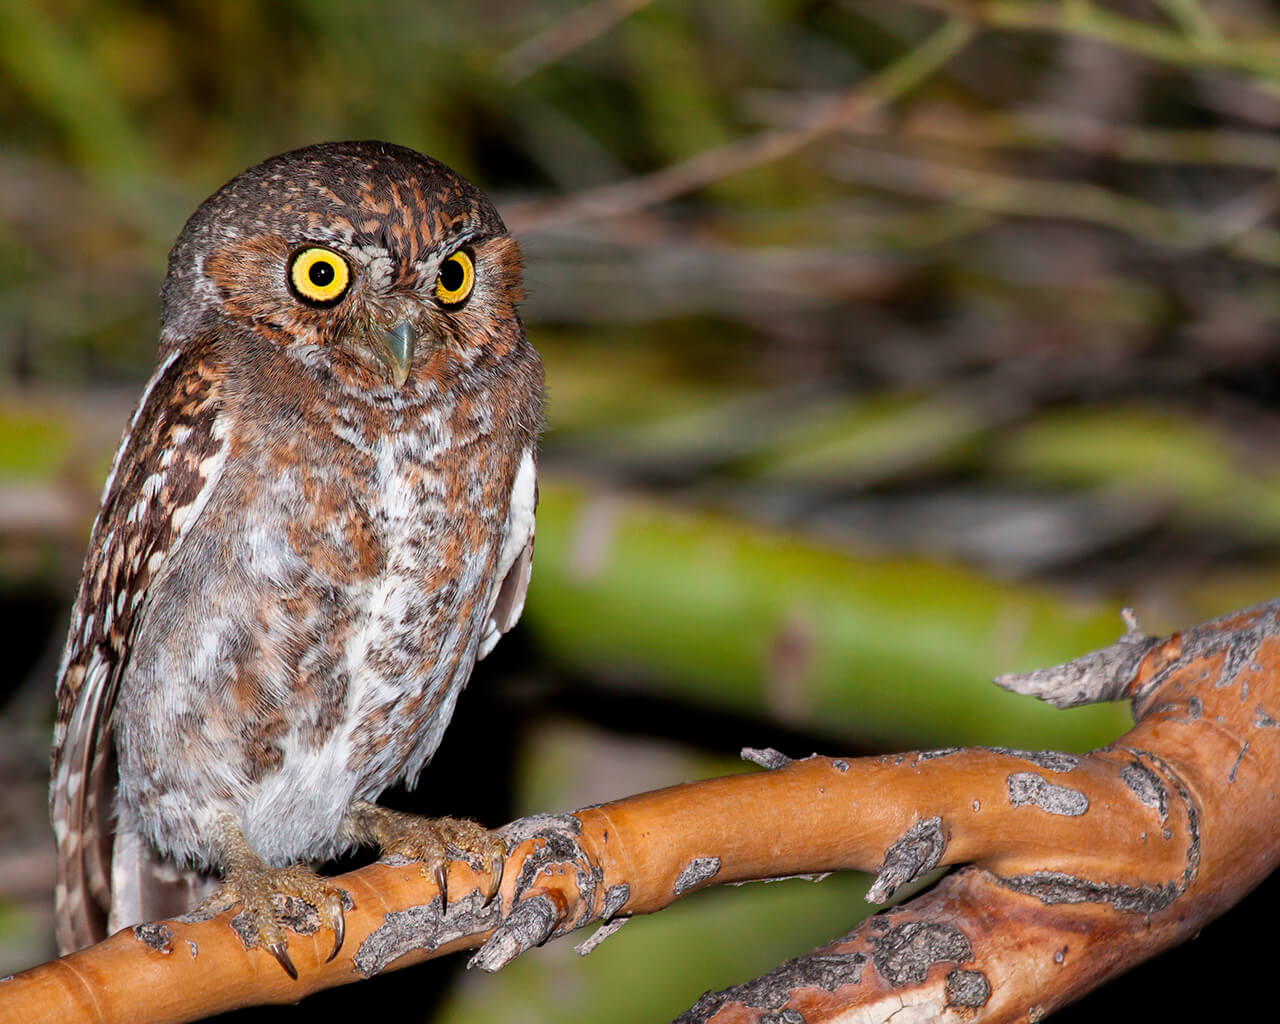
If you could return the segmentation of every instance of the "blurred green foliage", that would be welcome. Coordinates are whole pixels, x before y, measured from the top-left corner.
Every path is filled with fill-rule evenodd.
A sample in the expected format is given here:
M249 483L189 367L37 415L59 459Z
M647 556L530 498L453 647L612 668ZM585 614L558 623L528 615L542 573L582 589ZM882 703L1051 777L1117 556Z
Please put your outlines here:
M450 163L494 194L527 252L527 326L547 361L550 403L537 560L524 628L545 674L568 673L809 737L838 738L854 750L971 742L1087 748L1124 729L1120 708L1058 713L995 690L990 675L1068 658L1117 635L1119 603L1135 602L1148 630L1174 627L1276 592L1280 511L1275 436L1280 381L1276 126L1280 124L1280 15L1267 3L971 4L974 38L888 106L815 130L832 108L938 31L943 3L670 0L216 3L0 1L0 578L9 587L70 589L114 440L151 363L165 253L192 208L231 175L274 152L325 139L377 136L421 149ZM467 1020L652 1020L679 1011L704 988L739 981L853 923L860 881L713 892L626 930L580 964L564 944L458 988L442 1015ZM601 218L573 198L694 159L719 172L669 190L672 200ZM524 812L572 806L576 772L546 773L546 750L523 752ZM4 707L44 742L51 700L48 657ZM724 762L666 748L651 785L726 769ZM736 144L774 142L806 132L807 143L738 171ZM42 753L15 783L42 788Z
M769 714L810 728L923 747L1016 741L1027 746L1088 750L1123 732L1125 715L1112 707L1064 713L977 682L1006 670L1054 664L1115 640L1118 617L1082 609L1024 587L1002 586L969 571L918 559L857 559L786 534L772 534L717 517L676 513L657 505L622 505L581 491L553 485L543 488L539 517L539 598L529 604L530 626L566 662L587 667L619 663L643 670L659 690L733 711ZM599 552L573 552L586 521L609 537Z

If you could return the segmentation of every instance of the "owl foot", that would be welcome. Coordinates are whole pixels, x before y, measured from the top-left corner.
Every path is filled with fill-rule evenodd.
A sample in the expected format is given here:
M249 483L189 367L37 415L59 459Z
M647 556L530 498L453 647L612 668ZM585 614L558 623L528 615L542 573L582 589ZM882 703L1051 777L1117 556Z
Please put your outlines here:
M487 905L500 886L507 849L501 838L474 821L444 817L432 819L390 810L368 803L361 802L352 805L347 817L348 833L357 841L378 846L383 856L398 855L420 861L422 875L433 879L440 893L443 907L447 905L447 864L450 850L477 857L487 875L481 891Z
M288 954L286 925L291 925L295 915L273 897L295 898L315 909L321 925L333 930L334 944L326 962L332 961L342 947L345 933L345 909L352 905L348 893L301 865L277 868L268 866L253 852L236 831L235 839L224 847L223 885L200 905L203 912L219 913L238 904L242 910L231 923L248 948L262 947L273 956L293 979L298 979L297 970Z

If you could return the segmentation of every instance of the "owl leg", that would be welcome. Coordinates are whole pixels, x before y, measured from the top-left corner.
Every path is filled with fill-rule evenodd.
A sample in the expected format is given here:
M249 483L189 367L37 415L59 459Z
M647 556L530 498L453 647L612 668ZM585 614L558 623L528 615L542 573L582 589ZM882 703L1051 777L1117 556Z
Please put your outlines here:
M345 929L344 908L351 903L347 893L300 864L276 868L267 865L248 844L238 826L226 818L219 826L218 847L222 877L222 886L201 904L200 910L219 913L238 903L243 909L232 923L248 949L259 945L272 954L291 977L297 979L297 971L287 952L286 912L274 902L273 896L295 897L316 909L321 924L333 930L334 945L326 962L333 960L343 945Z
M344 824L348 837L362 844L377 845L383 855L399 855L421 862L422 875L434 879L441 896L442 905L447 904L447 878L448 848L477 856L488 875L482 892L486 903L493 897L501 881L506 849L502 839L474 821L450 818L427 818L386 809L367 802L356 802L348 811Z

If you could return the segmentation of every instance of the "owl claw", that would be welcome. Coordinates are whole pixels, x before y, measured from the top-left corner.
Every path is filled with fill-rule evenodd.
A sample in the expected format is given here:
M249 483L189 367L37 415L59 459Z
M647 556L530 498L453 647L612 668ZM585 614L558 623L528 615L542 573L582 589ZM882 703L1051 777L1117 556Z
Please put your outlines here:
M338 954L342 947L345 936L345 916L340 910L335 919L331 922L334 935L334 943L331 951L325 961L327 963L332 962Z
M448 900L447 881L447 873L444 860L440 860L434 867L434 880L440 894L441 902L441 909L442 915L447 909Z
M265 949L272 955L291 978L296 981L299 976L296 968L288 954L285 942L269 944Z
M495 854L489 867L489 871L485 886L482 890L486 907L498 892L503 877L504 857Z

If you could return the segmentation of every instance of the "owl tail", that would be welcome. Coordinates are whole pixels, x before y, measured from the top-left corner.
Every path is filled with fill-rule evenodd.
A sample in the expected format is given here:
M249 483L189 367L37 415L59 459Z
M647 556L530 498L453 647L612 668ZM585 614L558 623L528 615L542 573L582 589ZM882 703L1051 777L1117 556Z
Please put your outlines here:
M127 808L117 806L118 817L112 854L110 907L107 934L138 923L179 916L191 910L216 888L217 878L190 868L181 868L161 858L144 838Z
M92 944L106 937L110 890L112 827L109 812L113 801L115 762L112 746L89 741L96 733L99 701L85 701L78 703L68 725L65 745L55 748L51 794L51 813L56 838L57 870L55 897L55 916L58 947L63 955Z

